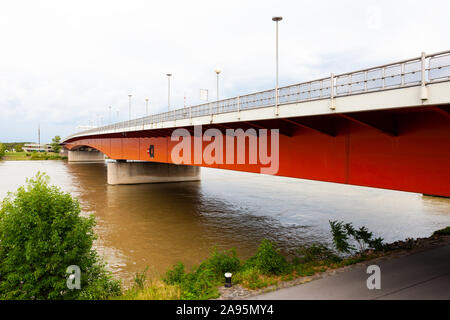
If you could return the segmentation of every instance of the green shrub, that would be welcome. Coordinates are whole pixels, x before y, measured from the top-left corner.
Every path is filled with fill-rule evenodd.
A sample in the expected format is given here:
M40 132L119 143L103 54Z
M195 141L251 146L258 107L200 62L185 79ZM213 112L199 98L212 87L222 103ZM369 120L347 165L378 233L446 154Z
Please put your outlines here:
M450 226L447 227L443 229L438 230L433 233L433 235L450 235Z
M194 268L194 271L185 275L185 276L180 284L181 294L181 300L204 300L218 297L219 293L217 288L220 284L214 271L206 266L199 266L198 268Z
M206 261L202 263L210 269L220 278L224 277L224 273L229 272L234 273L239 270L241 264L240 260L237 256L236 249L234 248L230 250L220 252L215 246L211 251L210 256Z
M313 245L299 247L297 250L298 257L297 258L296 263L312 263L324 261L329 262L337 262L342 259L333 252L333 251L323 244L311 244Z
M0 159L5 155L6 147L4 144L0 143Z
M356 247L349 243L350 236L357 243L359 248L359 252L362 253L368 247L377 250L384 250L383 238L373 238L372 232L369 232L367 228L363 226L356 230L351 223L344 224L344 222L333 221L329 221L333 238L333 242L336 249L340 252L348 254L356 251Z
M239 283L248 288L253 290L265 287L276 284L278 281L278 279L272 275L262 275L260 270L254 266L253 267L249 266L249 267L244 269L235 275L233 283Z
M290 265L288 263L286 259L279 251L280 251L276 246L276 244L264 238L261 242L258 248L255 256L248 261L249 265L253 264L257 268L264 274L271 274L278 275L286 273L290 271L289 269Z
M181 293L180 297L185 300L198 299L208 299L218 297L219 294L217 288L221 284L223 283L225 272L235 272L239 270L241 262L237 256L235 249L221 252L216 248L212 248L209 258L202 262L198 267L194 267L191 272L187 273L185 271L185 267L182 263L178 263L168 270L162 280L169 285L179 285Z
M33 153L32 151L31 158L29 159L34 160L39 160L41 158L39 153L38 153L34 151Z
M95 237L93 229L95 222L93 217L87 218L80 216L80 207L78 201L54 186L48 186L49 178L44 174L38 173L35 178L27 180L27 185L18 189L15 194L9 194L3 201L0 208L0 298L5 299L101 299L120 293L120 284L113 279L92 247ZM81 270L81 289L68 290L66 283L67 279L66 268L72 265L78 265Z
M179 262L173 266L173 268L168 270L162 280L166 283L170 285L176 284L180 284L183 280L185 276L185 267L183 263Z

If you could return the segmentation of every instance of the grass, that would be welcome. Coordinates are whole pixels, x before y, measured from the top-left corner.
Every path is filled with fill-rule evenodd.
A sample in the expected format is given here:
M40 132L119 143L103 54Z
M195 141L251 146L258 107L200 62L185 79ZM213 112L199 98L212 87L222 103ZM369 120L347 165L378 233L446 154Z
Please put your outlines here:
M151 279L146 281L145 287L134 286L130 289L125 292L122 296L113 298L115 300L180 300L180 288L175 285L168 285L161 280L157 279Z
M5 154L2 159L7 161L34 160L63 160L67 158L65 157L61 157L58 153L48 152L50 153L45 152L41 153L34 152L30 153L24 152L10 152Z
M311 276L317 273L355 263L371 258L368 256L342 259L330 249L323 245L316 244L299 248L295 257L288 260L280 251L274 243L268 240L263 240L254 256L246 260L238 259L235 249L220 251L216 248L212 249L209 257L198 265L193 267L190 271L186 271L184 264L178 263L168 270L162 278L147 280L144 272L136 275L133 287L124 292L118 299L159 299L202 300L218 298L220 295L217 287L224 286L224 272L233 272L233 284L239 284L248 289L255 290L278 284L282 281L289 281L300 277Z
M447 227L443 229L438 230L433 233L433 236L440 235L450 235L450 226Z
M146 270L135 275L135 284L116 299L175 300L202 300L218 298L220 296L218 288L224 285L224 272L233 272L232 280L234 284L238 284L250 290L260 289L275 285L283 281L289 281L299 278L305 277L305 281L311 281L307 277L330 270L352 265L379 257L389 250L389 245L382 246L343 257L335 251L322 244L314 244L298 248L294 256L288 258L282 255L276 244L268 240L263 240L260 244L255 255L246 260L238 259L235 249L220 251L216 248L212 249L208 258L187 272L183 263L178 263L168 270L162 278L146 280ZM433 236L450 235L450 226L433 233Z

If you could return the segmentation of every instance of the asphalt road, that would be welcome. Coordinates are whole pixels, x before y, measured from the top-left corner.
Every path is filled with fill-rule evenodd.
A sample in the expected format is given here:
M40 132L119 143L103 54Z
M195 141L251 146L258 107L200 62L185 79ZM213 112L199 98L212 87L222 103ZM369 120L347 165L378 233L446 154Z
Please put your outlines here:
M450 245L435 248L413 254L380 261L372 262L380 267L380 276L381 289L368 290L367 285L367 279L372 275L367 273L367 268L371 263L364 266L359 266L303 284L260 295L248 299L265 300L344 300L401 299L450 300Z

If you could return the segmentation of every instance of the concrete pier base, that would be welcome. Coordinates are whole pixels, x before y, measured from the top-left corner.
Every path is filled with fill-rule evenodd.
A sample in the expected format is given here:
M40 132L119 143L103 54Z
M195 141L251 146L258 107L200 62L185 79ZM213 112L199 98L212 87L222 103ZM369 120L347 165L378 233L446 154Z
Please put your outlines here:
M68 150L68 161L71 162L104 162L105 158L105 155L101 152L97 150L89 148L85 149L73 150Z
M129 184L163 183L171 182L194 181L200 181L200 167L185 165L180 165L152 162L120 162L108 162L107 167L107 182L112 185Z

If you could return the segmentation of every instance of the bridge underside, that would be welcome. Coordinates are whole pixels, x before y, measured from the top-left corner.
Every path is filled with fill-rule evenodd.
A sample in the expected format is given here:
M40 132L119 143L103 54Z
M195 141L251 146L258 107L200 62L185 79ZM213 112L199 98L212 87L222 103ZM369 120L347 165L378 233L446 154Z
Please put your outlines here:
M212 128L219 129L225 137L226 129L279 129L279 169L277 175L282 176L389 189L422 193L450 197L450 105L441 105L387 110L256 121L203 125L203 131ZM173 163L171 153L177 142L170 139L173 128L117 133L76 138L66 141L66 147L70 149L85 145L101 151L112 159L149 161L163 163ZM268 167L261 164L248 164L249 144L247 140L246 146L247 164L208 164L203 161L195 165L200 166L259 173L262 167ZM197 139L201 141L202 151L211 143L192 136L192 147ZM153 146L152 159L149 153L149 146ZM193 135L194 127L185 127Z

